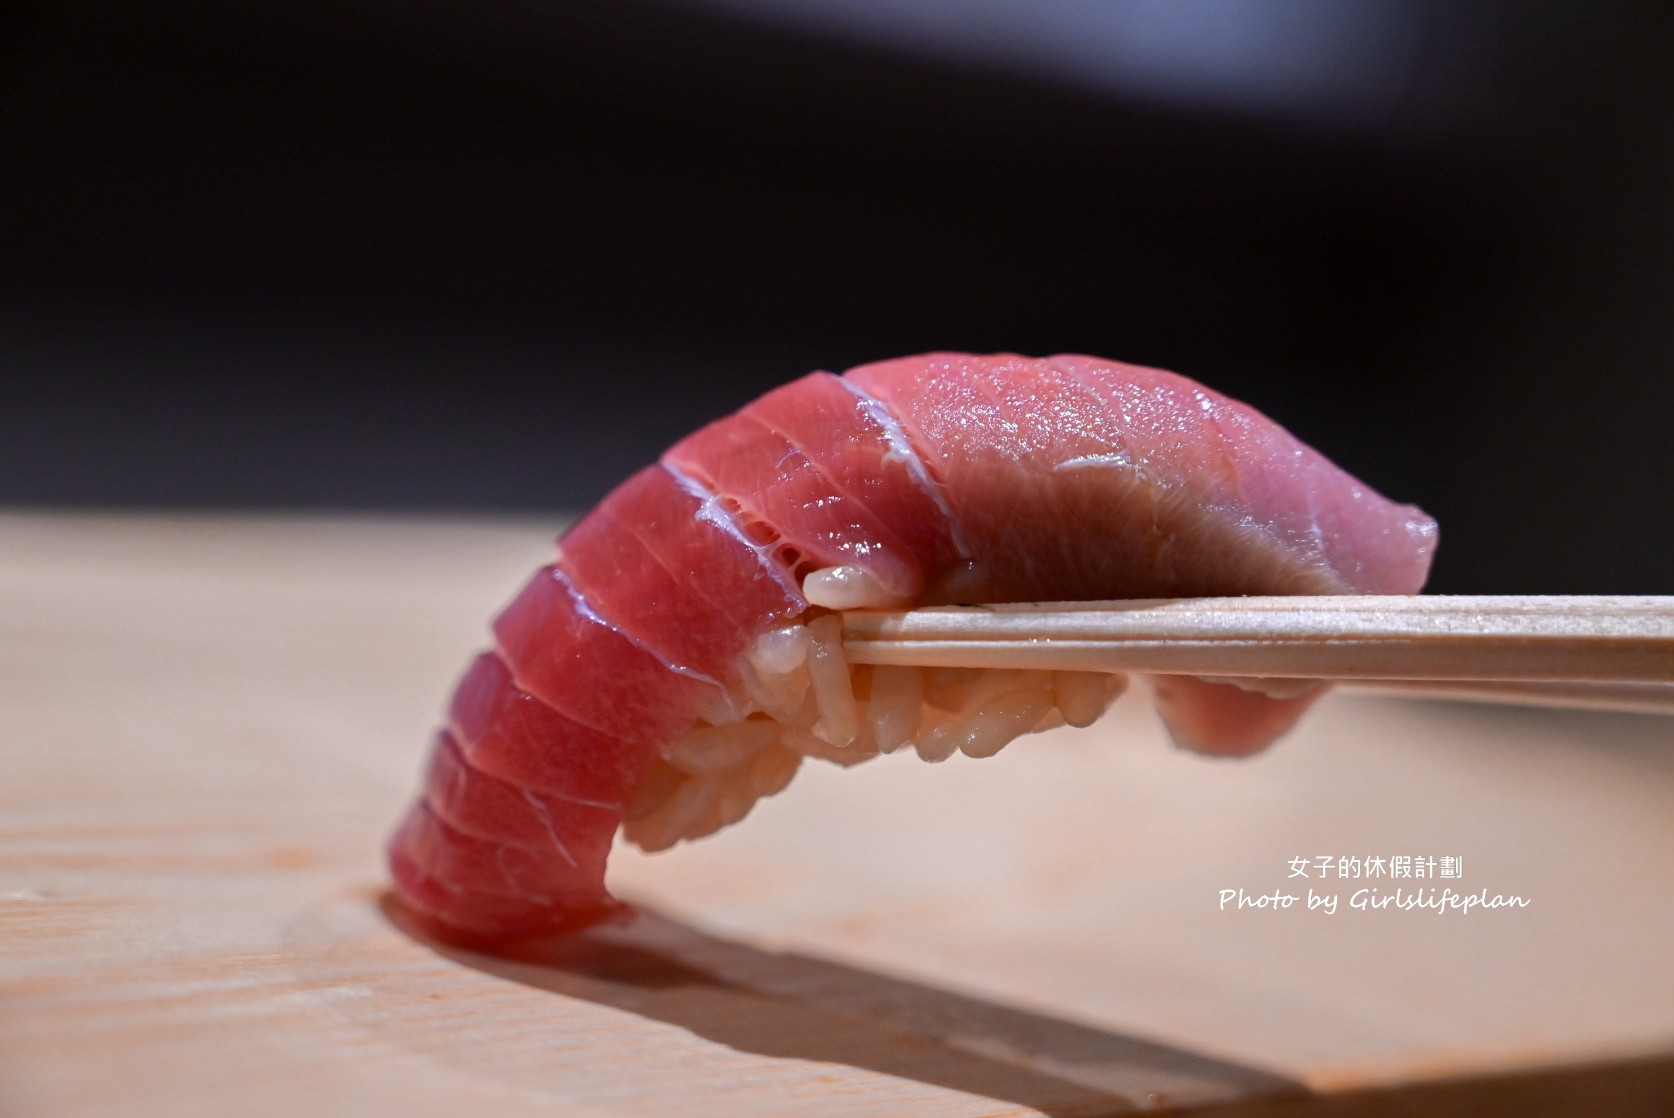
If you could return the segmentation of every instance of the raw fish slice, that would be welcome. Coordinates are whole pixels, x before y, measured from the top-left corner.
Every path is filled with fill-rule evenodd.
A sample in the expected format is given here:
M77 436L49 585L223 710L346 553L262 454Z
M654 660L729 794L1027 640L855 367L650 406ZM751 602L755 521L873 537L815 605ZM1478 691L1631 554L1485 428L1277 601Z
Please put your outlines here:
M1175 744L1213 756L1238 757L1257 753L1288 731L1328 688L1318 684L1300 693L1277 698L1250 687L1177 675L1148 676L1153 704Z
M593 515L582 519L563 539L580 551L586 537L580 535L596 517L609 519L603 529L635 536L677 581L715 607L716 615L747 627L759 621L791 620L808 608L789 573L776 566L763 549L744 541L721 508L719 498L700 499L667 468L656 464L639 472L607 496ZM668 626L665 618L652 627Z
M611 838L623 815L621 807L596 803L583 803L513 784L471 768L459 746L448 733L439 736L425 780L426 800L438 817L460 832L532 851L560 873L594 863L602 873Z
M770 526L788 568L801 577L813 569L847 566L866 568L900 603L914 600L924 588L923 566L903 542L865 506L835 488L832 479L775 430L741 413L715 422L674 445L663 457L664 463L690 476L742 510L748 525Z
M589 873L589 868L551 851L536 849L502 839L476 835L446 820L427 799L421 806L421 819L418 826L426 836L413 847L415 860L440 880L469 881L478 892L515 898L522 897L541 904L565 903L579 896L577 868ZM591 868L603 873L604 858L590 858Z
M682 733L702 711L727 705L721 687L677 672L581 602L556 567L543 568L494 622L495 637L519 687L569 716L624 743L645 746Z
M770 426L811 460L837 489L861 503L916 555L926 570L946 570L968 557L962 552L939 489L901 429L884 410L853 383L827 373L815 373L770 392L745 407L741 413Z
M623 913L623 907L600 889L561 912L525 897L506 897L480 891L434 875L414 858L436 839L434 832L420 831L421 812L415 807L390 842L389 862L391 874L404 909L423 931L460 945L500 949L533 936L594 925Z
M426 780L426 794L392 841L390 863L403 904L433 935L498 950L527 935L575 929L622 911L603 888L604 860L619 818L629 839L654 850L740 820L757 798L782 790L805 756L849 764L909 744L927 759L990 755L1020 735L1059 724L1088 725L1120 690L1120 680L1081 673L849 667L842 652L839 619L809 600L837 605L820 564L851 569L863 591L922 601L1066 600L1252 593L1414 592L1422 582L1434 545L1435 525L1415 509L1385 501L1261 415L1176 375L1072 355L1048 360L937 354L805 377L702 430L620 487L564 537L559 565L542 569L494 623L497 651L478 658L461 682ZM1205 752L1248 753L1269 743L1317 697L1317 690L1281 697L1187 676L1153 679L1156 706L1178 741Z
M580 802L620 807L645 775L651 751L620 748L620 739L578 722L518 688L501 658L495 653L483 653L470 666L457 687L449 711L450 736L472 768L523 788Z
M1316 455L1266 420L1245 428L1262 436L1237 440L1239 425L1220 421L1247 410L1175 374L1079 357L1040 362L1006 356L932 355L860 367L847 374L892 408L941 480L956 517L986 576L990 600L1044 600L1375 591L1383 587L1352 585L1343 573L1363 570L1368 579L1426 568L1434 525L1419 510L1385 501L1331 467L1340 494L1321 495L1311 468L1304 468L1286 487L1270 483L1281 475L1251 462L1249 476L1269 482L1240 497L1243 457L1283 458L1309 467ZM1298 512L1328 506L1342 525L1410 554L1398 569L1368 568L1357 549L1340 560L1341 540L1324 552L1314 534L1293 531ZM1386 592L1406 592L1404 580Z
M1415 593L1423 586L1435 545L1436 523L1418 508L1389 501L1357 481L1266 416L1179 375L1077 355L1062 355L1049 360L1091 387L1114 415L1132 416L1126 437L1144 446L1144 460L1178 482L1203 488L1202 507L1228 520L1253 522L1278 540L1291 555L1329 571L1340 593ZM1195 414L1203 418L1196 432L1181 417Z
M590 607L630 633L658 659L682 672L703 676L729 686L735 684L738 656L755 637L737 617L751 618L751 614L717 610L716 604L696 591L696 582L688 571L678 578L653 554L636 534L624 530L611 513L603 512L587 519L567 536L560 565Z

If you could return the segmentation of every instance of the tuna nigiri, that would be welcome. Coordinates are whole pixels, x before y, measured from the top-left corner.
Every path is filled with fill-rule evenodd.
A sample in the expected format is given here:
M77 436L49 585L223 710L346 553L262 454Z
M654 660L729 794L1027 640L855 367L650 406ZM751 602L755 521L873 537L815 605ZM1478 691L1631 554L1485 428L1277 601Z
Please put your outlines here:
M990 671L847 665L838 635L841 610L930 604L1262 594L1414 593L1424 583L1437 528L1420 510L1383 499L1259 413L1176 374L1078 355L1047 358L930 354L802 377L690 435L616 489L560 539L557 560L539 570L494 623L495 647L474 660L459 683L417 801L391 843L390 864L403 904L433 935L492 948L532 935L583 928L625 911L604 889L605 862L616 831L649 851L708 834L742 818L759 798L781 791L809 756L847 765L908 746L927 759L990 755L1024 732L1095 721L1123 686L1120 677L1064 672ZM1252 753L1286 731L1318 693L1278 696L1186 676L1152 680L1153 700L1178 742L1209 753Z

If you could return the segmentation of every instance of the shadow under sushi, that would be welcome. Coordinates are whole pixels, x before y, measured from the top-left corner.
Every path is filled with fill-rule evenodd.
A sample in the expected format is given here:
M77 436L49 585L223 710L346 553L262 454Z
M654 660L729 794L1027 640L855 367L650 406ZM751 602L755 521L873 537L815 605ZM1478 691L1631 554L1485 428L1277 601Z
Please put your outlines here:
M768 951L716 936L644 908L629 923L529 945L511 959L479 955L428 939L416 931L395 900L385 897L383 912L398 927L449 959L499 978L652 1018L736 1050L768 1057L837 1064L1003 1101L1048 1115L1082 1116L1233 1100L1299 1098L1309 1094L1302 1085L1267 1071L807 955Z

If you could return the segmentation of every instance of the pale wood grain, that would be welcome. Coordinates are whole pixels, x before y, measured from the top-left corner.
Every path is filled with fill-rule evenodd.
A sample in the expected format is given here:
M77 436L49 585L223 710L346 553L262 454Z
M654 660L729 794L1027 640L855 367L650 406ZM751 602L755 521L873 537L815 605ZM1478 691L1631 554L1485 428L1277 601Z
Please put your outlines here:
M467 522L0 516L0 1115L895 1115L1104 1114L1171 1103L1227 1114L1441 1113L1666 1113L1674 1082L1674 980L1665 931L1674 921L1674 758L1667 720L1328 698L1296 734L1259 760L1221 764L1168 749L1138 695L1093 729L1024 739L993 760L932 765L892 756L846 771L813 766L739 828L660 856L617 852L614 885L651 915L520 963L446 952L407 935L385 903L381 845L413 787L440 703L497 609L550 550L549 526ZM1527 910L1451 915L1218 911L1220 888L1289 889L1289 858L1371 853L1463 856L1464 887L1530 896Z

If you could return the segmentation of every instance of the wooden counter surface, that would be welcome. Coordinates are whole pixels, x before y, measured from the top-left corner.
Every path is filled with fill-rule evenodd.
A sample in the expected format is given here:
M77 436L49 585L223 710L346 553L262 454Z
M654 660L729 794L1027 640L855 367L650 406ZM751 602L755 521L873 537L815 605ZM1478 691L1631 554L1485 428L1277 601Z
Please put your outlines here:
M441 951L406 934L385 903L381 845L413 788L441 702L499 606L549 553L552 526L528 522L11 515L0 523L0 1115L891 1115L1103 1114L1178 1106L1219 1114L1674 1113L1674 720L1331 697L1277 750L1250 762L1213 762L1168 748L1142 700L1129 697L1095 729L1026 738L989 762L884 758L847 772L813 764L739 828L654 858L618 851L613 887L646 910L637 925L587 937L539 965ZM1528 906L1466 911L1350 909L1356 889L1524 897ZM1460 859L1455 879L1319 876L1319 857ZM1219 908L1222 889L1303 895L1290 910ZM1305 908L1307 890L1339 897L1335 914Z

